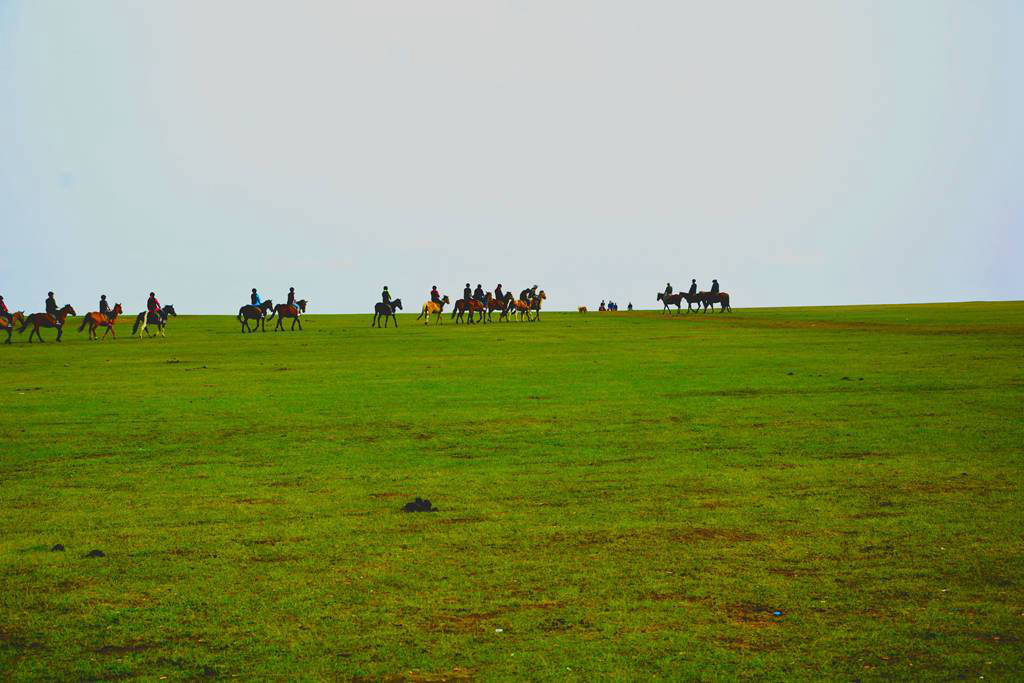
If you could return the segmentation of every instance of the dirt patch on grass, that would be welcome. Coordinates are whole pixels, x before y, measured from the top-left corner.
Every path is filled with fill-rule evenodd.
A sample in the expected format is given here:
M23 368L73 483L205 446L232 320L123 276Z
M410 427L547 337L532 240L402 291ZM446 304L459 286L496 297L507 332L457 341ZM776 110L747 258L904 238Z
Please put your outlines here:
M104 655L123 655L142 652L156 647L154 644L140 641L134 643L122 645L107 645L94 649L93 652Z
M667 534L670 540L689 543L707 541L738 542L751 542L761 539L758 535L745 531L733 529L698 527L693 527L669 530Z
M737 652L768 652L778 648L763 642L739 637L718 637L715 642L728 649Z
M773 615L774 609L768 606L755 604L739 604L731 606L728 610L729 619L734 623L750 628L765 628L777 626L781 623L782 616Z
M381 493L373 493L369 494L370 497L376 499L388 500L397 499L403 499L413 495L409 493L391 492L383 492Z
M353 683L406 683L442 683L448 681L459 681L472 680L473 674L471 670L455 667L451 670L438 672L425 672L417 670L412 670L399 674L392 674L381 677L356 677L352 678Z

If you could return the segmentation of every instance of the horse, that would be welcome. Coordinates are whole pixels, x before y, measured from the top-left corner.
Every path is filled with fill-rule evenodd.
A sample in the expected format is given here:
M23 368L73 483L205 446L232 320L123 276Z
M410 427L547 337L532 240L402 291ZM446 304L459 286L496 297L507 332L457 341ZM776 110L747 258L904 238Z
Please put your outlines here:
M134 323L132 333L133 336L138 335L141 340L142 332L146 332L147 337L151 336L148 330L148 324L157 324L157 336L166 336L163 330L167 323L168 317L177 315L173 305L166 305L161 308L159 312L155 314L145 311L138 314Z
M456 323L462 320L465 313L469 311L468 324L474 324L473 314L479 312L482 318L485 311L484 304L478 300L474 299L464 300L466 299L460 299L455 302L451 316L452 318L456 319Z
M376 303L374 309L375 311L371 327L380 327L380 320L384 319L384 327L387 327L389 318L394 321L397 329L397 318L395 314L395 309L402 310L402 303L400 298L396 298L388 303L380 302Z
M706 313L709 306L713 309L715 303L720 303L720 313L727 311L732 312L730 301L730 295L726 292L700 292L698 295Z
M25 316L23 311L18 311L11 315L11 319L10 323L6 317L0 317L0 329L6 330L8 336L4 344L10 344L12 333L16 324L20 324L24 322Z
M513 314L512 318L514 319L516 313L520 314L519 315L520 322L524 316L529 320L530 303L521 299L517 299L512 302L511 308L515 309L511 311Z
M96 312L89 312L83 317L83 322L78 331L81 332L88 324L89 328L88 332L90 341L98 338L96 332L97 327L102 326L106 328L103 338L104 340L108 333L112 333L115 340L116 338L116 332L114 328L114 324L119 316L123 311L122 307L120 303L116 303L109 315Z
M72 306L68 304L63 307L57 312L56 316L45 313L35 313L24 318L21 328L18 330L19 334L23 333L30 325L34 326L29 336L29 341L31 344L33 335L37 337L42 344L43 340L39 331L40 327L53 327L57 328L57 334L56 341L60 343L62 335L63 327L67 317L76 315Z
M584 314L588 313L588 308L585 306L579 306L578 308L578 312Z
M663 313L670 310L669 305L677 305L677 314L681 312L681 303L684 299L688 304L688 313L691 312L691 306L696 303L699 312L701 304L700 293L691 295L686 292L680 292L666 296L663 292L659 292L656 299L664 304Z
M291 329L293 332L297 322L299 326L299 330L302 331L302 326L299 317L300 311L305 314L308 301L303 299L296 302L296 305L284 304L280 304L274 307L274 311L278 318L274 331L283 330L283 318L288 317L293 318Z
M257 328L264 332L268 311L272 319L274 315L274 308L271 299L267 299L258 306L252 305L245 305L240 308L237 317L242 326L242 333L248 332L255 333L255 329L250 328L249 320L257 320Z
M503 298L494 298L492 293L488 292L486 299L487 317L488 322L492 322L492 315L495 310L500 310L499 323L503 318L508 320L508 313L511 306L510 304L514 297L511 292L506 292Z
M450 303L449 297L445 294L439 304L431 300L423 304L421 308L421 314L417 317L417 321L422 318L426 318L424 324L428 324L431 316L436 314L435 324L441 323L443 316L443 306Z
M537 296L532 299L530 303L530 308L534 313L533 321L539 321L542 301L546 299L546 294L544 290L540 290ZM529 313L528 315L528 321L529 319Z

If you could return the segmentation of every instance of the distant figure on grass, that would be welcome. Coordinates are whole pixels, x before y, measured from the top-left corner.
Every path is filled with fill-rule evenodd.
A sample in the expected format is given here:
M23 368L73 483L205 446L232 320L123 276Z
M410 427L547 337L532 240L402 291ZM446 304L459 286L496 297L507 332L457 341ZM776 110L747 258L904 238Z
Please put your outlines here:
M627 311L631 312L633 310L633 306L631 302L629 302L627 307Z
M584 314L588 312L588 310L586 306L579 306L578 308L578 312Z
M379 302L374 305L374 316L370 327L380 327L380 320L384 319L384 327L387 327L389 319L394 321L396 329L398 325L395 310L402 310L402 303L400 298L391 300L389 294L387 302ZM383 294L387 294L386 287Z
M607 310L606 305L604 300L603 299L600 303L599 308L599 312L603 312Z
M90 340L95 340L99 337L96 333L96 329L101 326L106 328L103 337L104 340L108 333L113 334L113 338L116 339L116 332L114 328L114 324L119 316L123 311L122 307L120 303L116 303L112 310L106 305L106 313L102 310L106 304L105 295L101 299L101 311L87 313L83 318L83 321L78 331L81 332L88 324L89 328L88 334Z

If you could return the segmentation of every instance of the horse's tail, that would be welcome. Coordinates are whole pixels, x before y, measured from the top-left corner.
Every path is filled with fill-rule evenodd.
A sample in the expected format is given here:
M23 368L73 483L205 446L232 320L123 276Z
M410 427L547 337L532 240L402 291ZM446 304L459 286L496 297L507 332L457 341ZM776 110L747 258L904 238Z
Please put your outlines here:
M90 317L87 313L84 317L83 315L83 321L78 331L82 332L86 326L90 318Z
M140 327L143 316L147 314L141 312L136 318L132 331L132 335L135 335L138 331L139 327Z
M31 323L32 316L26 316L23 321L22 326L18 330L19 334L23 333L28 327Z
M458 306L456 302L456 304L452 309L451 318L453 318L454 319L458 310Z
M238 313L236 317L239 322L242 322L242 311L244 308L245 307L241 308L240 308Z

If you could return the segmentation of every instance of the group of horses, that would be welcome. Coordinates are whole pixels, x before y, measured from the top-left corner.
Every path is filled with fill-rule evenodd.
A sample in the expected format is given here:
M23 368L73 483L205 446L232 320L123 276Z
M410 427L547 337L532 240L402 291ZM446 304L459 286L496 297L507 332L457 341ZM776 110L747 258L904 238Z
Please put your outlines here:
M688 313L692 311L692 306L696 305L696 310L700 311L702 306L705 314L709 307L713 310L716 303L720 305L720 313L727 311L732 312L729 293L725 292L717 292L701 291L691 295L687 292L680 292L667 295L663 292L657 293L657 300L662 302L664 306L662 313L670 310L670 305L677 305L677 314L681 313L681 302L686 301L688 305Z
M19 335L31 326L28 340L31 344L34 337L43 343L40 328L55 328L57 332L56 341L61 342L65 324L68 317L77 315L72 305L65 305L54 314L44 313L36 313L26 316L23 311L18 311L13 314L10 322L4 317L0 317L0 331L7 331L6 344L10 344L14 327L20 324ZM78 331L82 332L88 326L88 336L90 340L105 339L109 333L116 340L115 323L124 311L120 303L116 303L110 313L90 312L85 315ZM156 312L142 311L136 318L132 332L133 336L137 335L141 338L143 332L152 337L147 327L151 324L157 326L156 336L166 336L163 330L166 325L169 316L177 316L173 305L166 305ZM103 337L98 337L97 330L101 327L106 328Z
M306 313L307 300L298 300L295 305L285 304L273 305L272 300L268 299L262 302L259 306L253 305L245 305L240 308L236 318L241 324L241 330L243 334L247 332L252 333L259 331L265 332L265 322L277 316L277 323L273 331L284 330L283 319L288 318L292 319L290 331L294 331L297 323L300 331L302 331L300 313ZM256 321L255 328L251 327L250 321Z
M510 292L506 292L502 297L495 298L492 292L487 292L482 300L474 298L456 300L450 316L457 324L464 322L468 324L494 322L493 313L499 312L498 321L539 321L542 303L546 298L546 291L542 290L528 300L518 299ZM426 325L433 316L435 324L442 323L444 306L451 302L446 294L439 302L429 301L423 304L417 320L423 319Z

